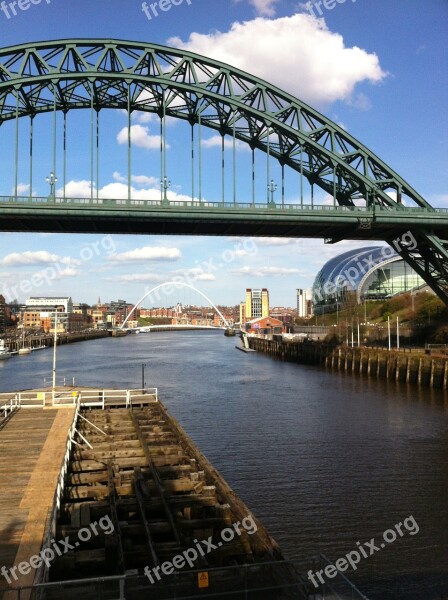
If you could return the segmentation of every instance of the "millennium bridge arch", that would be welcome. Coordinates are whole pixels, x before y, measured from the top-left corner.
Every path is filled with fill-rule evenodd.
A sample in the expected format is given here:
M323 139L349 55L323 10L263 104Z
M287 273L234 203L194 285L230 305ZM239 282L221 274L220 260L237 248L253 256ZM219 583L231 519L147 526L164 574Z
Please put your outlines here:
M435 209L399 175L371 151L340 127L300 100L260 79L223 63L186 51L153 44L115 40L70 39L26 44L0 49L0 142L15 157L13 193L1 191L2 180L0 176L0 211L0 231L42 231L63 232L275 236L323 238L331 244L343 239L386 240L418 273L448 305L448 209ZM94 151L98 144L99 114L104 109L123 109L128 116L127 165L128 198L124 199L101 197L94 190ZM132 163L131 116L136 111L155 113L160 120L160 201L133 198L131 188ZM87 109L91 115L91 175L90 198L71 198L66 194L65 177L67 143L66 122L69 111ZM167 197L166 124L168 118L181 119L191 127L193 172L196 164L198 176L192 175L191 202L174 202ZM223 190L221 201L211 201L202 196L203 164L200 141L204 128L214 130L222 137L223 183L224 191L224 149L228 139L233 147L233 202L227 201ZM46 197L33 196L33 164L37 151L33 144L33 127L37 118L44 113L53 114L53 155L49 163L55 173L57 164L63 164L63 191L60 198L54 192ZM255 181L255 152L266 155L267 196L260 198L253 182L251 201L240 202L235 189L236 143L245 144L251 152L252 164L248 177ZM29 122L29 192L21 192L19 182L19 127L24 119ZM297 202L285 203L285 174L287 170L297 174ZM281 170L281 203L273 200L274 182L269 178L273 164ZM318 188L331 198L330 204L315 204L313 191ZM2 136L7 122L13 122L14 135L9 143ZM310 190L309 197L304 197L304 186ZM62 114L63 126L58 123L58 114Z
M178 281L169 281L158 285L152 288L143 295L138 301L124 321L120 328L123 329L130 318L135 311L144 301L148 297L152 294L160 289L171 287L181 287L190 289L196 292L202 296L216 311L222 320L226 327L230 327L230 324L219 309L209 297L200 290L192 285L184 282Z

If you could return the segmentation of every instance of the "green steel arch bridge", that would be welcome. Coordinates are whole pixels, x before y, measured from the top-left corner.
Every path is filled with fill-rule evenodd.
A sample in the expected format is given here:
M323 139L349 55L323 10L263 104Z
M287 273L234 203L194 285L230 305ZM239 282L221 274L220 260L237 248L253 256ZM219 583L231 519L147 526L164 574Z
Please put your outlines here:
M0 165L0 215L0 231L47 232L275 236L323 238L330 244L342 240L385 240L419 273L444 302L448 304L448 209L436 209L376 155L332 121L298 99L260 79L228 65L189 52L153 44L114 40L71 39L27 44L0 49L0 148L6 149L9 159L7 172ZM113 198L99 192L99 178L103 109L121 109L127 115L127 198ZM133 153L131 118L136 111L151 113L160 125L160 158L160 197L137 198L132 189ZM68 120L77 108L89 112L90 193L84 198L71 197L67 189L67 157L81 135L70 136ZM191 188L185 201L170 198L167 165L169 148L167 118L181 120L189 130L188 159L191 163ZM213 176L215 198L206 197L203 184L212 176L203 147L204 127L220 137L221 154L220 177ZM60 192L55 190L55 181L50 180L50 195L41 197L32 193L37 171L44 165L62 180ZM243 146L250 154L243 174L246 184L241 186L241 162L236 153ZM46 145L39 144L37 130L46 112ZM22 173L26 168L28 184L22 185Z

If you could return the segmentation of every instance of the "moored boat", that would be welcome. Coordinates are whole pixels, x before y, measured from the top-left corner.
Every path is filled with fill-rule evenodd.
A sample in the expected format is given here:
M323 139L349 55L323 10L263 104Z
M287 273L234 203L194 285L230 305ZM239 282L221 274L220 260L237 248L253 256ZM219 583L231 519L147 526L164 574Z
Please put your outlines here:
M5 346L4 340L1 339L0 342L0 360L11 358L12 354L11 353Z

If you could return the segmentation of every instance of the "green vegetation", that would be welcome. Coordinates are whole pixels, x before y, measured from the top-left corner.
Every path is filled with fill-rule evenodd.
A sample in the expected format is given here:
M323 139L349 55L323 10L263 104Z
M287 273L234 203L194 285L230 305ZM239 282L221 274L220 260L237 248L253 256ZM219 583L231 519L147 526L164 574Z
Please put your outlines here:
M143 327L151 325L170 325L173 319L169 318L139 318L138 321L138 325L139 327Z
M347 331L351 332L351 327L357 328L358 320L360 324L362 337L372 343L383 340L387 337L387 322L389 317L393 333L395 335L397 317L400 324L401 335L405 338L406 343L420 345L427 343L448 344L448 308L437 296L425 291L414 294L406 293L389 299L385 301L367 301L358 305L355 299L349 304L339 308L339 311L316 316L309 320L301 319L295 320L299 324L333 326L341 339L346 337Z

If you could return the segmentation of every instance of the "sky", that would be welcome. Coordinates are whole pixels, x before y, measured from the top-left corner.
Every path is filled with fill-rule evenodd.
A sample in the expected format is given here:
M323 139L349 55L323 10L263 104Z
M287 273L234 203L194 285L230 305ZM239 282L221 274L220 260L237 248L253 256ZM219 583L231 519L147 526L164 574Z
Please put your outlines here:
M175 0L163 0L168 10L162 11L158 2L144 12L141 0L34 0L25 11L7 1L0 5L0 47L38 41L67 38L112 38L162 44L187 49L228 63L260 77L303 100L346 129L394 169L434 206L448 207L448 84L448 0L327 0L312 8L297 0ZM120 297L134 303L152 287L174 279L197 287L217 304L235 305L243 300L245 288L268 287L272 306L295 306L295 288L310 288L319 269L333 256L366 243L346 241L326 246L322 240L167 236L114 236L0 233L0 292L9 300L25 301L29 295L70 295L75 302L109 301ZM98 187L101 195L120 198L126 194L126 160L127 116L120 111L110 111L99 118L106 152L101 153ZM142 113L133 115L131 132L133 145L132 188L134 197L159 197L158 128L156 120ZM90 196L88 115L78 114L68 119L69 136L73 141L69 163L67 193L75 197ZM183 124L173 120L167 124L167 172L172 182L169 198L189 198L189 164L184 151L185 128ZM48 195L45 177L51 169L50 148L44 115L36 135L41 141L41 159L37 162L32 194ZM0 195L12 193L12 155L3 139L11 139L11 123L0 127ZM147 306L172 305L178 301L201 304L201 298L188 289L169 290L145 301ZM219 152L213 132L207 132L201 144L209 164L218 164ZM219 201L221 190L211 166L210 175L204 183L204 198ZM240 177L245 178L250 154L242 143L237 149ZM19 172L21 193L27 194L27 165L24 159ZM26 127L21 125L21 155L26 153ZM247 186L242 182L238 193L245 195ZM287 200L296 200L290 191Z

